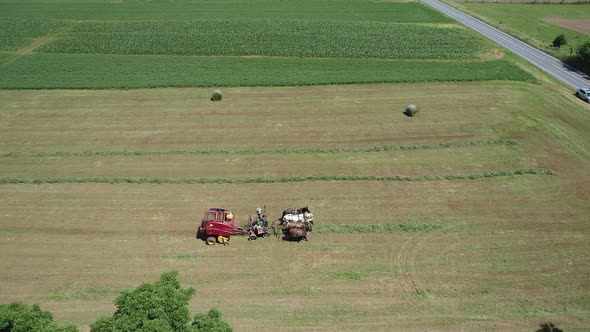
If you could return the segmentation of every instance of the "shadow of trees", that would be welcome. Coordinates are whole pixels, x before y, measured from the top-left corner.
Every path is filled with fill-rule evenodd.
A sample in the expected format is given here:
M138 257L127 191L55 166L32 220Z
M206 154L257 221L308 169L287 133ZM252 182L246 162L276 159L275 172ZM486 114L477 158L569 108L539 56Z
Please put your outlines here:
M583 73L586 79L590 79L590 63L589 63L582 58L579 54L576 54L569 56L563 60L564 63L578 70Z
M553 324L554 323L549 322L549 323L540 324L541 329L536 330L536 332L562 332L564 331L560 329Z

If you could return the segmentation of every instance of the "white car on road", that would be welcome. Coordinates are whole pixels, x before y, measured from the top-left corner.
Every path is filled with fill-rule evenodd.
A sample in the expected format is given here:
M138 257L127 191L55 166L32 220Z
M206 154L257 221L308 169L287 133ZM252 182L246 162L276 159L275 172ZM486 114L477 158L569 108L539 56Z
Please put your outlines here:
M589 103L590 103L590 89L588 88L579 88L576 92L576 96Z

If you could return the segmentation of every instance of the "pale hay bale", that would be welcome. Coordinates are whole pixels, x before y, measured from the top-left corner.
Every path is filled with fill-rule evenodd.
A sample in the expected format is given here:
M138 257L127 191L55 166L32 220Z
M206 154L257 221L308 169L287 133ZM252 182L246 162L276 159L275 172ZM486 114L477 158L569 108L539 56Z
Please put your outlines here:
M416 115L419 111L419 109L417 106L413 105L408 105L404 113L407 116L412 117Z
M222 94L220 90L214 90L211 97L211 101L221 101L222 99Z

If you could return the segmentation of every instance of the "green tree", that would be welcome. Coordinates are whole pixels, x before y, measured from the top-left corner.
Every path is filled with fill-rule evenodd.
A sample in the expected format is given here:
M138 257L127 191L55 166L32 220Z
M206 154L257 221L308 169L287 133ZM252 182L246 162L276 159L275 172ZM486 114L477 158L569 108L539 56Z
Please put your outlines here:
M114 302L118 310L110 317L102 317L91 325L91 332L132 332L136 331L147 332L188 332L192 330L188 324L190 320L190 315L188 307L188 303L195 291L191 288L181 289L177 272L166 272L161 275L160 280L154 283L145 283L133 290L123 291Z
M0 332L77 332L78 330L77 326L70 325L63 327L58 327L53 321L53 316L50 312L42 311L37 304L30 306L26 304L18 302L12 302L14 303L0 305Z
M587 41L578 48L578 54L580 58L585 62L583 63L590 65L590 41Z
M205 332L232 332L232 328L227 322L223 321L221 317L221 313L216 308L212 308L207 314L199 314L195 315L194 320L192 324L194 331Z
M564 34L560 34L555 38L553 42L553 46L558 48L562 46L563 45L567 44L567 42L566 38Z

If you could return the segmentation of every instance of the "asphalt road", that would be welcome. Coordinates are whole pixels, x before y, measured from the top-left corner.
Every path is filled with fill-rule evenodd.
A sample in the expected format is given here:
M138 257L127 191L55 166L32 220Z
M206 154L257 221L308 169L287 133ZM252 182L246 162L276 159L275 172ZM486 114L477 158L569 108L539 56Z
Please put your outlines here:
M585 87L590 88L590 76L584 74L580 72L559 60L517 39L479 20L437 0L420 0L424 3L491 39L512 52L520 56L567 85L573 88Z

